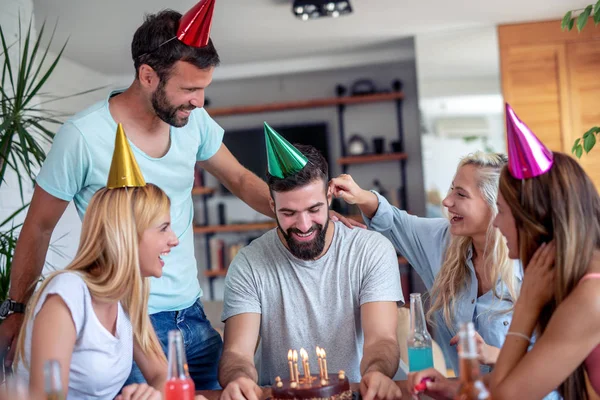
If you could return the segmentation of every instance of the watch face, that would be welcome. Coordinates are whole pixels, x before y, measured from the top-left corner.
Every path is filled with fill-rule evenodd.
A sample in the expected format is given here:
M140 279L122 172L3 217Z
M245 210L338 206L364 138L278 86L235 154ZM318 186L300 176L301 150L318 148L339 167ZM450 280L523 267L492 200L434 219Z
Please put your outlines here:
M10 304L9 300L5 300L0 306L0 318L5 318L8 316L10 308Z

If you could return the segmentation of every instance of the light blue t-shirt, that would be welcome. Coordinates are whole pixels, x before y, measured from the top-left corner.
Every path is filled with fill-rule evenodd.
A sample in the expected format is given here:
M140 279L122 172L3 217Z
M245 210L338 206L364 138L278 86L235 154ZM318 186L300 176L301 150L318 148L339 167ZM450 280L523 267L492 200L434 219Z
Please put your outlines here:
M194 181L195 162L210 159L220 149L224 131L208 114L204 109L196 109L190 115L187 125L180 128L170 127L170 148L163 157L155 158L149 156L129 142L146 182L155 184L167 193L171 201L172 228L179 240L179 245L173 248L168 256L164 257L165 264L162 278L152 278L149 306L149 313L179 310L190 307L202 294L197 277L197 266L194 253L192 188ZM73 116L59 130L44 164L37 178L37 184L49 194L66 201L73 200L81 218L95 192L106 185L113 153L117 126L109 111L107 99L120 92L112 92L106 99Z

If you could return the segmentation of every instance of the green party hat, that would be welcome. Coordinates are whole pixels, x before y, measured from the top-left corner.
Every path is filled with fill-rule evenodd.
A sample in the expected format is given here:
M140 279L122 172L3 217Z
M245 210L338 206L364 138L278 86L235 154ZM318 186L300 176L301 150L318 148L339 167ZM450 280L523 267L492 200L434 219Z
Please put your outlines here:
M265 122L264 127L268 164L268 171L270 175L283 179L294 174L299 172L308 162L307 158L297 149Z

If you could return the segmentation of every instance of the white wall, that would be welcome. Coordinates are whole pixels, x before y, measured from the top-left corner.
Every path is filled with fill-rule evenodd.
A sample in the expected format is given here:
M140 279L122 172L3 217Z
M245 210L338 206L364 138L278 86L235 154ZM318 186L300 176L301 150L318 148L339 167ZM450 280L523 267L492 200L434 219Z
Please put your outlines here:
M503 104L499 66L500 61L496 26L489 25L478 27L418 35L415 40L417 66L419 78L419 104L423 133L422 142L425 186L427 191L437 190L443 198L454 176L456 166L461 157L478 150L488 150L505 153L505 140L503 116ZM462 126L464 136L472 136L472 125L474 121L485 128L479 130L480 139L469 141L456 137L449 137L440 132L440 125L452 125L458 137ZM428 211L433 211L428 204Z

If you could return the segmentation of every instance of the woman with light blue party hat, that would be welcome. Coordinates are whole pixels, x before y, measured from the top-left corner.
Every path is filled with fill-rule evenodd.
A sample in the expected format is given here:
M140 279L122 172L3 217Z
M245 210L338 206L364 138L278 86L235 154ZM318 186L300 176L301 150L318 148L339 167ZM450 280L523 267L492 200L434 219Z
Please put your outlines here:
M128 399L132 398L160 399L166 377L167 367L165 356L148 316L149 277L161 277L164 263L161 258L179 243L170 226L170 202L164 191L152 184L146 184L122 128L119 123L107 186L94 194L84 217L79 248L73 261L63 270L52 273L44 281L28 305L17 348L18 374L28 379L32 398L45 398L44 370L48 363L58 361L62 386L67 399ZM140 365L149 385L128 385L119 393L131 371L133 358Z

